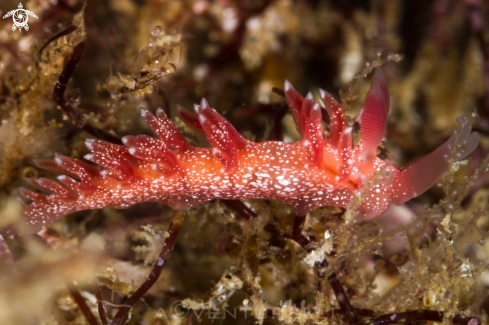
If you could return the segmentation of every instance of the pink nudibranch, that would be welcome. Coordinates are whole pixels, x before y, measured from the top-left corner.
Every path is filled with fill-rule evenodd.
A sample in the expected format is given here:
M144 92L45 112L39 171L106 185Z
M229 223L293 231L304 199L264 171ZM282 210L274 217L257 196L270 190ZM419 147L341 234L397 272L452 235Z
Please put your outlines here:
M462 117L457 120L460 125L456 134L433 152L401 169L390 166L376 156L376 151L384 136L389 108L389 95L386 82L379 67L372 79L371 86L366 96L361 120L360 141L353 147L352 128L346 125L344 113L336 100L326 92L320 89L320 97L331 120L329 131L326 135L321 128L322 109L309 92L304 99L286 80L284 91L292 115L302 139L294 143L275 141L256 143L247 140L203 99L200 104L194 106L196 115L177 106L180 118L196 132L205 135L212 148L200 148L190 145L162 110L158 108L156 116L142 108L142 117L159 138L154 138L144 135L126 136L122 139L124 146L93 139L86 139L86 146L92 152L84 157L97 165L57 154L53 160L37 160L36 164L41 168L69 173L58 177L59 182L43 178L28 181L30 185L49 194L34 192L21 187L20 193L32 203L23 203L23 215L35 232L59 218L77 211L107 207L124 208L142 202L159 202L175 209L183 210L213 199L275 199L290 205L298 215L304 215L316 208L326 206L348 207L356 192L364 188L376 171L387 170L392 176L369 186L368 193L364 193L360 208L364 212L363 218L368 220L379 216L393 203L398 205L428 190L448 169L447 159L456 141L466 147L456 159L463 159L475 149L479 140L478 133L472 133L468 119Z

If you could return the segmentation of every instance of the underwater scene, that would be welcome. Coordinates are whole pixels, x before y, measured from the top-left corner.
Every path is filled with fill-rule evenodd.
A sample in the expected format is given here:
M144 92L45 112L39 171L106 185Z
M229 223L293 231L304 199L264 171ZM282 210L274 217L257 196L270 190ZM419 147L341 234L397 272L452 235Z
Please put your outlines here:
M349 325L426 324L480 325L489 323L489 83L489 2L480 0L31 0L23 2L0 0L0 23L0 324L81 325L252 325L344 324Z

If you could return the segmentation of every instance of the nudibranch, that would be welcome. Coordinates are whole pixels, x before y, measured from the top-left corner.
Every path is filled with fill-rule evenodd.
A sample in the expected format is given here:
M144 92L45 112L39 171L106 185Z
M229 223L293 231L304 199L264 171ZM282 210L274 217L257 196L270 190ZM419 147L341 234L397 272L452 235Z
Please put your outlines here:
M384 136L390 101L386 82L379 67L372 79L361 114L360 140L354 145L352 131L338 102L327 91L320 90L320 97L325 107L314 101L312 92L303 97L286 81L284 87L285 96L298 131L303 139L293 143L274 141L255 143L242 137L231 124L211 107L204 98L199 105L194 105L195 114L177 106L179 118L196 132L205 136L212 148L200 148L190 145L161 108L156 111L156 116L141 108L142 117L158 138L142 135L122 137L123 146L88 138L84 144L92 152L84 157L94 165L78 159L57 155L51 160L36 160L37 166L44 169L64 172L70 175L58 176L59 183L45 178L29 179L28 183L41 192L21 188L20 193L31 203L23 203L24 218L36 231L59 218L77 211L108 207L120 209L142 202L159 202L175 209L183 210L213 199L276 199L289 205L299 215L304 215L316 208L326 206L347 207L359 190L365 189L360 207L366 220L380 216L392 203L398 205L428 190L449 169L447 160L456 141L465 147L456 159L463 159L476 148L480 136L472 131L467 118L459 120L460 125L455 135L431 153L401 169L388 165L375 154ZM369 183L375 172L386 170L392 176L374 184ZM323 110L328 114L331 122L327 132L323 132L321 125Z

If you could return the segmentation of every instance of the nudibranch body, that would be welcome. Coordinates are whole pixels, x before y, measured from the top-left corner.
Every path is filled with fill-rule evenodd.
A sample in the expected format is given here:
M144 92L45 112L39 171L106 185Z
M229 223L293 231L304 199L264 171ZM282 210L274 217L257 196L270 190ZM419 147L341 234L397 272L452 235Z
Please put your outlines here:
M52 160L37 160L37 165L41 168L69 173L58 177L59 183L48 179L28 180L31 186L50 194L38 193L22 188L19 193L32 202L23 204L24 217L37 230L61 217L77 211L107 207L124 208L142 202L159 202L175 209L183 210L213 199L276 199L288 204L301 216L318 207L328 206L347 207L357 191L366 188L360 208L364 219L372 219L382 214L392 202L398 205L426 191L448 170L447 159L455 142L455 136L430 154L402 169L389 166L375 154L384 136L389 106L389 95L384 77L379 68L374 76L362 110L359 142L353 147L352 128L347 126L341 107L329 94L321 90L320 96L325 108L314 102L311 92L304 98L286 81L284 88L285 95L302 140L292 143L272 141L257 143L247 140L203 99L200 105L194 105L196 115L178 106L179 117L196 132L205 135L212 148L197 148L189 144L160 108L155 115L142 109L142 117L159 138L143 135L123 137L124 146L93 139L86 140L86 146L92 152L84 158L102 167L76 159L58 155ZM461 121L457 134L457 143L465 144L465 150L457 158L462 159L474 150L479 140L478 133L471 133L470 123ZM324 133L321 127L322 109L328 113L331 121L329 131ZM377 171L386 171L389 176L374 184L368 182Z

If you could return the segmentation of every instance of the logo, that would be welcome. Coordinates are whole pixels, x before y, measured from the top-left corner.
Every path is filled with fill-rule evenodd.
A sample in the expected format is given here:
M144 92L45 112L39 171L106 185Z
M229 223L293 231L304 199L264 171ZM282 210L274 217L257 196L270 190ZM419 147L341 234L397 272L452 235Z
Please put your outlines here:
M23 10L23 5L19 2L18 9L10 11L5 16L4 14L3 19L7 18L11 16L13 17L13 21L12 30L15 31L18 27L20 32L21 31L23 27L27 32L29 29L29 27L27 23L28 21L28 15L37 19L38 18L35 14L28 10L24 9Z

